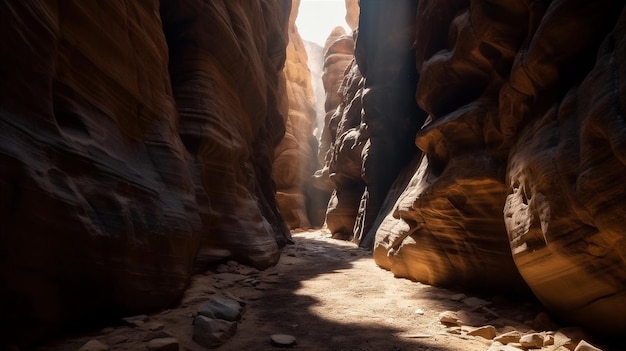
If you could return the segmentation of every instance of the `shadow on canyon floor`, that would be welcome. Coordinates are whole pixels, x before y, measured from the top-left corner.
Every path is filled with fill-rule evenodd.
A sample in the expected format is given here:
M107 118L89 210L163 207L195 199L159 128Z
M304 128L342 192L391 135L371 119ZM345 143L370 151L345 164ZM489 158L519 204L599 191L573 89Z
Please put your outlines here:
M160 337L171 336L179 340L180 350L195 351L207 350L192 340L194 314L211 296L220 295L239 299L245 303L245 310L234 337L228 340L219 350L268 350L279 349L270 342L271 334L289 334L297 338L297 350L403 350L460 351L487 350L491 342L481 338L455 334L438 322L441 311L454 311L471 309L463 301L466 296L462 293L395 278L393 274L376 266L369 251L358 248L352 243L330 239L328 233L323 231L294 232L295 244L284 248L278 265L261 272L230 262L193 277L191 285L181 305L146 317L141 325L115 325L79 336L61 338L43 345L36 350L76 351L89 340L97 340L110 346L110 350L145 350L148 340ZM490 316L484 311L475 311L477 319L490 317L488 322L512 326L521 331L531 330L528 324L541 310L541 305L531 301L502 301L490 301L488 311L495 312L501 316ZM482 296L489 301L491 297Z

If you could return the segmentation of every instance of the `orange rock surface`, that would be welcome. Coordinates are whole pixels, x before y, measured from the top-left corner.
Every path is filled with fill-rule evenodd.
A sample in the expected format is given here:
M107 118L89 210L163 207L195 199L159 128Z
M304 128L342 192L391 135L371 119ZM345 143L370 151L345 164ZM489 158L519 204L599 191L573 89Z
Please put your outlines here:
M291 238L277 211L271 177L273 150L284 134L284 121L278 109L279 74L284 64L290 1L270 0L262 1L122 1L0 2L0 211L0 332L3 342L29 343L69 323L133 314L165 307L181 296L195 263L200 266L211 260L231 257L261 268L277 263L280 247Z
M292 229L318 227L322 225L324 220L324 214L328 199L326 192L313 187L311 175L319 166L317 158L318 142L314 134L317 123L315 100L306 50L295 23L298 14L299 2L294 0L289 22L289 43L287 47L287 59L284 70L286 81L286 93L283 98L287 98L286 125L285 137L275 151L276 157L273 167L273 176L277 189L277 199L283 217L287 225Z
M490 291L500 289L515 293L530 290L562 321L577 323L601 333L620 335L626 334L626 210L624 181L626 126L624 122L624 26L626 15L623 3L607 1L594 2L560 1L547 2L438 1L386 1L362 0L356 51L357 66L364 79L360 92L341 93L341 104L361 104L354 113L333 116L327 123L329 146L324 171L332 177L351 180L333 182L335 194L352 193L349 201L331 201L328 211L329 230L344 231L365 246L373 245L376 263L400 276L438 285L458 285ZM412 122L422 126L415 136L416 149L409 158L411 151L400 147ZM343 203L341 223L332 228L330 218L338 203ZM417 102L419 108L403 119L397 108ZM350 134L340 134L346 124L354 128ZM415 85L404 84L416 75Z

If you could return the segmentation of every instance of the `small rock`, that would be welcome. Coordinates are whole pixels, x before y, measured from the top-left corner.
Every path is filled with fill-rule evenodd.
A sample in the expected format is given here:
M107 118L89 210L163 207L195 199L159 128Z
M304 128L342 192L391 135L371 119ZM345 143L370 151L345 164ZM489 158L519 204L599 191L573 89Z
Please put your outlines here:
M216 268L216 272L219 273L226 273L234 271L234 268L223 264L221 264Z
M519 342L522 346L523 347L528 349L531 348L542 348L544 344L544 336L538 333L530 333L532 334L527 334L520 337Z
M215 278L223 281L235 283L249 278L245 275L238 274L236 273L226 272L224 273L219 273L214 275L214 279Z
M588 343L584 340L581 340L578 344L574 350L575 351L602 351L602 350Z
M451 334L457 335L461 335L463 331L461 327L451 327L446 330L446 331Z
M164 325L160 323L147 323L143 325L143 329L146 329L150 331L159 331L163 329L164 329Z
M233 300L221 297L216 296L212 296L208 303L202 306L202 309L198 310L198 314L209 318L220 319L228 321L234 321L238 320L241 316L242 307L238 302Z
M496 335L496 332L495 327L488 325L489 326L485 326L474 329L467 333L467 335L473 336L477 336L490 340L494 339Z
M450 296L449 299L455 301L460 301L467 297L465 294L461 293L457 294L455 294Z
M134 316L123 318L123 320L126 324L130 326L137 327L141 326L148 320L148 316L144 315L136 315L138 316Z
M245 306L246 305L246 301L234 295L229 292L225 291L227 292L224 292L224 295L228 298L238 302L241 306Z
M79 351L105 351L109 350L109 346L99 341L94 339L89 341L80 348Z
M574 350L577 344L582 340L589 337L586 332L580 328L574 327L569 328L564 328L557 330L554 336L554 345L558 347L563 346L570 350Z
M149 342L146 346L148 350L153 351L179 351L179 343L177 339L173 338L157 338L159 339L154 339Z
M115 329L111 327L106 327L101 330L101 333L106 334L108 334L114 331L115 331Z
M521 337L521 333L517 331L511 331L495 337L494 341L502 343L502 344L517 343L519 342Z
M459 318L455 312L451 311L444 311L439 314L439 320L442 324L451 325L460 325L460 323L458 323Z
M277 346L282 347L288 347L292 346L296 344L296 339L294 336L285 334L275 334L270 337L272 343Z
M150 341L156 339L169 338L173 337L172 335L167 332L163 330L158 331L152 332L146 335L145 336L143 339L144 342Z
M482 307L490 304L490 302L479 298L473 297L469 297L462 300L463 304L464 304L470 307Z
M227 266L232 267L238 267L239 265L239 263L233 260L228 260L226 263Z
M423 310L418 308L419 309L417 309L413 312L419 315L424 315L424 311Z
M456 312L456 316L457 314L459 320L456 322L463 325L474 326L479 326L484 325L487 321L487 320L479 315L462 310L460 310Z
M126 335L116 335L111 337L107 340L109 345L115 345L123 343L129 340L129 337Z
M256 275L260 272L256 269L251 267L245 266L240 266L237 271L240 274L248 276L252 275Z
M192 339L197 343L207 348L217 348L229 339L236 332L237 326L237 322L230 322L219 319L213 319L202 316L198 316L194 319L193 326L193 334Z

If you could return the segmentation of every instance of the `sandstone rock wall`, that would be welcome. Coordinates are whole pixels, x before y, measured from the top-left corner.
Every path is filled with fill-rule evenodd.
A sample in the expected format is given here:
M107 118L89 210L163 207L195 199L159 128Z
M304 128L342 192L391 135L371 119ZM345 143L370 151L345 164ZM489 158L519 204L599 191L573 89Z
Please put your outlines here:
M596 331L620 335L626 333L626 247L624 187L626 125L624 121L624 3L611 1L587 2L568 0L547 2L439 1L386 1L362 0L356 58L364 83L358 93L344 91L340 100L346 105L362 104L357 111L330 121L327 126L332 132L347 124L354 128L351 138L333 132L326 163L329 170L333 160L348 159L341 167L352 167L349 172L328 171L331 177L347 179L359 186L351 188L335 180L335 195L352 188L350 204L344 207L342 226L331 227L332 200L328 210L330 230L346 231L366 246L373 242L376 262L400 276L438 285L463 285L471 288L523 292L529 288L559 319L584 325ZM403 143L415 122L421 128L415 135L416 153Z
M278 110L279 73L285 60L286 30L291 1L202 1L198 0L122 1L96 2L70 1L60 2L0 1L0 295L0 339L26 344L57 330L62 325L142 312L168 306L178 299L186 285L198 253L200 267L210 260L231 257L263 268L277 262L280 248L290 237L277 212L271 177L273 152L284 133L284 122Z
M283 217L289 228L309 228L313 226L319 227L323 224L325 209L328 199L328 193L312 186L312 175L319 166L317 158L318 141L314 134L317 124L316 102L311 79L311 72L308 66L308 59L305 45L299 34L295 23L298 13L300 1L293 1L289 24L289 42L287 48L287 59L284 70L286 81L286 94L282 97L287 99L286 126L285 137L275 151L276 159L273 170L273 175L277 188L277 199Z

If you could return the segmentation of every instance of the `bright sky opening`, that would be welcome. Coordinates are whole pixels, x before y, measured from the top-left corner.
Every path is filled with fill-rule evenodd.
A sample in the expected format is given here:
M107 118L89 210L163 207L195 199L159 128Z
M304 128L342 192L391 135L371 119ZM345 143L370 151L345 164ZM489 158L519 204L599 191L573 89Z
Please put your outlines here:
M346 30L346 34L351 32L345 20L346 11L344 0L301 0L298 16L296 20L296 25L301 36L305 40L314 42L323 47L327 38L333 29L338 26L343 26Z

